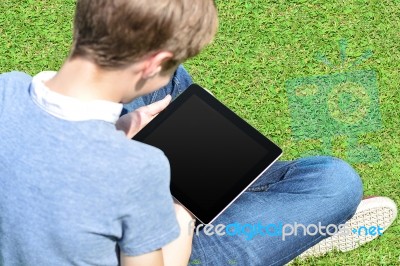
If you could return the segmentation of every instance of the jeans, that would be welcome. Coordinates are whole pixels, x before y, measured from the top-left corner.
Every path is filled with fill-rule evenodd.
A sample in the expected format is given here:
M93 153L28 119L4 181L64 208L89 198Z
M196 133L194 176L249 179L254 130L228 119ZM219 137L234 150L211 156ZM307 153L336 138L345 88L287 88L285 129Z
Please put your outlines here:
M213 225L223 224L224 226L235 224L240 226L232 228L231 233L220 236L216 234L208 235L202 230L194 235L192 252L189 265L243 265L247 266L260 265L282 265L290 261L329 235L323 231L318 233L314 228L310 227L309 234L304 235L304 231L300 226L297 235L286 236L284 241L281 234L274 234L281 229L282 224L288 224L294 227L295 223L307 226L311 224L322 226L343 224L352 217L362 198L362 185L359 175L345 162L336 158L325 156L316 156L298 159L293 161L277 161L224 212L214 221ZM138 107L162 99L167 93L175 97L189 86L192 81L189 75L183 67L179 67L170 82L166 87L140 98L129 104L125 105L125 111L131 111ZM258 224L268 227L250 239L249 232ZM333 232L334 228L330 226L329 232ZM288 228L287 233L292 229Z

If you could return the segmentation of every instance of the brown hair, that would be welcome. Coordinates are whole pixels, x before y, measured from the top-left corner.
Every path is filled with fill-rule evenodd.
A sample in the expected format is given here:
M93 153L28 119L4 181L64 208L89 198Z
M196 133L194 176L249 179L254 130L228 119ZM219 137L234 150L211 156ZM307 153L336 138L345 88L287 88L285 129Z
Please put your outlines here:
M88 59L103 68L120 68L131 64L152 53L163 50L173 53L173 58L163 65L164 70L170 69L190 57L194 56L199 53L201 49L211 41L217 29L217 11L213 0L77 0L74 28L74 41L71 54L71 58L80 56Z

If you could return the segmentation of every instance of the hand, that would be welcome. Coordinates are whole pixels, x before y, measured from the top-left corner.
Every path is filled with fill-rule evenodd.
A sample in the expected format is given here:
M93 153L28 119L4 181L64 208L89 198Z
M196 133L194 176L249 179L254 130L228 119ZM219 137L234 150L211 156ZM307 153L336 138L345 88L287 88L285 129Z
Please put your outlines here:
M174 199L174 205L178 220L182 220L186 222L190 222L190 221L195 219L193 215L182 206L179 202Z
M115 126L116 126L117 130L121 130L124 131L128 138L132 138L135 135L153 119L163 110L168 106L172 99L171 95L168 95L163 99L146 106L141 107L130 113L124 115L120 117Z

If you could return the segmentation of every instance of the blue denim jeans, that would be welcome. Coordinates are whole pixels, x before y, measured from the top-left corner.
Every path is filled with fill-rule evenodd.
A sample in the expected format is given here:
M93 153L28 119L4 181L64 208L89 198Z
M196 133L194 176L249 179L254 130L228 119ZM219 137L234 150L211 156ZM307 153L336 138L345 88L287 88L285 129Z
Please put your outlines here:
M231 229L226 235L209 234L202 230L194 236L192 252L189 265L262 265L283 265L323 239L330 235L325 232L316 232L315 227L310 227L309 234L304 235L304 231L300 226L297 235L286 236L284 240L282 234L277 234L285 224L285 231L289 234L296 224L306 227L310 225L322 226L342 224L352 217L362 197L362 185L359 175L345 162L336 158L324 156L302 158L292 161L278 161L273 165L254 183L224 212L212 223L215 225L222 224ZM175 97L190 85L192 81L189 75L183 67L179 67L168 85L125 106L126 111L131 111L138 107L148 104L161 99L168 93ZM264 231L255 230L260 223L264 227ZM250 237L250 232L259 232ZM335 229L331 226L329 233Z

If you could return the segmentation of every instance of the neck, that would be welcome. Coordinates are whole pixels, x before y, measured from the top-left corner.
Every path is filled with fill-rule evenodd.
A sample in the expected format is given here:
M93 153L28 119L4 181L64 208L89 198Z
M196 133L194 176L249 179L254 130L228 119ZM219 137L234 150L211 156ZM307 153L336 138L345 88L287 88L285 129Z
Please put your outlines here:
M129 71L125 69L119 70L107 70L101 69L90 61L79 58L67 60L54 78L46 82L46 86L52 91L71 97L87 101L94 100L105 100L120 103L127 91L134 87L137 81L133 75L129 75Z

